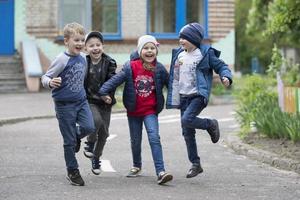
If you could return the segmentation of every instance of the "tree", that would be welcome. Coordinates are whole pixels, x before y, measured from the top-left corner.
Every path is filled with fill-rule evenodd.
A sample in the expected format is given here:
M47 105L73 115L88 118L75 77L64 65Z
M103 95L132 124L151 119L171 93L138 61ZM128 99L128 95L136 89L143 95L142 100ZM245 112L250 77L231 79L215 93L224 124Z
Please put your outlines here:
M279 45L279 46L300 47L300 41L299 37L300 31L300 0L252 0L252 6L248 17L247 32L251 34L256 31L262 31L265 41L272 37L273 42Z
M272 48L272 40L267 40L263 38L262 32L262 28L256 29L260 31L254 31L250 33L246 32L246 26L248 23L249 17L244 13L248 13L249 7L251 7L252 0L236 0L235 22L236 38L236 71L242 71L243 73L247 73L251 72L251 60L253 57L257 57L259 61L261 66L267 66L270 64ZM258 12L251 12L253 13L260 13ZM251 15L250 11L249 15ZM255 19L257 18L252 18Z

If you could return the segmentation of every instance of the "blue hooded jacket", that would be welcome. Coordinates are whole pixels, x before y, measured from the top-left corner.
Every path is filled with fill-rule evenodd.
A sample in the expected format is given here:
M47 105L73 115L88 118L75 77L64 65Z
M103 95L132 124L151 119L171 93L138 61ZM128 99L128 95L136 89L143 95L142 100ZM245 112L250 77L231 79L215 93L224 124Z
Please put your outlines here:
M135 111L136 105L136 94L134 85L134 81L132 75L132 69L130 65L130 61L127 61L123 66L122 70L112 77L106 82L102 86L99 91L99 94L102 96L107 95L116 88L120 85L125 82L123 93L123 103L126 109L131 112ZM164 66L161 63L157 62L156 63L154 75L154 79L156 92L157 103L156 110L156 114L160 113L164 107L165 101L163 94L163 87L168 85L168 73ZM130 60L135 60L140 58L137 52L135 52L130 56Z
M226 64L219 58L221 52L217 50L208 45L201 44L199 48L203 56L202 60L199 63L196 67L196 80L197 94L205 97L206 101L208 102L211 90L213 77L213 71L219 75L221 80L222 77L227 77L230 81L230 85L232 82L232 75L230 70ZM184 50L180 47L172 50L172 57L170 69L170 74L168 88L167 103L166 108L180 108L180 98L178 85L178 81L174 80L174 64L177 59L179 54Z

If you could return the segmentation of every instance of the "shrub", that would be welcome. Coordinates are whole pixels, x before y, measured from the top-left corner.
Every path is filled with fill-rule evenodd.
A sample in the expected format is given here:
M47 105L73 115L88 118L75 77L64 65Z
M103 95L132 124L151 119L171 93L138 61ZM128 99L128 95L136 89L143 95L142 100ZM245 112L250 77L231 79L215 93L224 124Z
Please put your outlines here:
M244 77L242 81L238 80L235 81L238 86L234 92L234 95L237 101L237 105L236 116L241 125L241 134L244 135L250 132L250 124L254 123L256 128L259 133L268 137L273 138L283 138L290 139L295 142L300 140L300 113L293 114L282 112L278 104L278 98L274 83L276 81L268 76L253 75Z

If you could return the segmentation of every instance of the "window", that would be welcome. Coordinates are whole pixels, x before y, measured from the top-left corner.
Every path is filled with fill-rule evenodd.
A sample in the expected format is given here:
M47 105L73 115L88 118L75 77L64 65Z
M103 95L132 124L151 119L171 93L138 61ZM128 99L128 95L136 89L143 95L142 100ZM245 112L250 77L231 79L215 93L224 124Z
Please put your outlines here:
M85 1L81 0L63 0L61 1L60 2L59 22L59 23L60 30L62 31L63 27L67 24L72 22L76 22L82 24L86 29L90 29L90 21L88 13L89 13L89 9L88 5Z
M61 31L66 24L75 21L81 24L85 27L87 31L94 30L98 30L102 32L105 39L121 39L121 24L120 20L121 16L121 0L60 0L59 25Z
M150 3L150 9L149 7L150 13L150 32L173 33L176 31L176 26L175 22L176 12L175 7L176 9L176 2L174 3L173 4L174 0L163 0L165 1L157 0L151 0Z
M119 35L120 33L120 4L120 0L93 0L92 3L92 26L93 30L100 30L103 34L108 36Z
M204 25L204 6L203 1L199 0L186 0L186 5L187 3L186 10L186 23L197 22L198 22L203 25Z
M203 25L207 29L207 17L208 17L206 13L207 9L207 0L163 0L165 1L157 0L148 0L148 23L147 27L148 33L154 35L159 38L168 39L177 38L180 30L182 26L183 26L187 23L194 22L198 22Z

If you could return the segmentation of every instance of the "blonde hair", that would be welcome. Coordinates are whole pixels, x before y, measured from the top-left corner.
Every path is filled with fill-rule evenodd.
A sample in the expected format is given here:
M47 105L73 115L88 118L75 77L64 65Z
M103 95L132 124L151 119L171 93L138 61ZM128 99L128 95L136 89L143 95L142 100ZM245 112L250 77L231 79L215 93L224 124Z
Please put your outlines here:
M65 25L63 30L64 38L70 38L73 34L77 34L76 33L81 35L85 35L85 31L84 27L81 24L74 22L70 23Z

